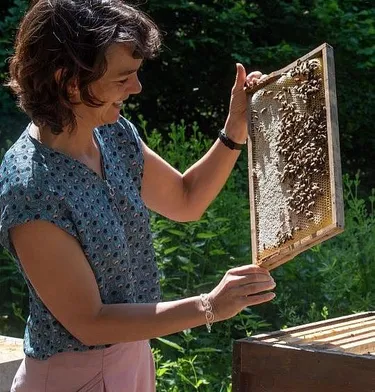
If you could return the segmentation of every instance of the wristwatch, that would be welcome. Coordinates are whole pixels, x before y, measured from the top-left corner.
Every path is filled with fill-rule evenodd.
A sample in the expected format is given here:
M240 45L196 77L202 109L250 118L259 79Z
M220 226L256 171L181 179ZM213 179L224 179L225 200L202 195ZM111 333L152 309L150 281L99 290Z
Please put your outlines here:
M241 144L237 143L230 139L226 134L223 128L219 132L218 136L221 142L227 147L232 150L242 150L242 149L246 144L247 143Z

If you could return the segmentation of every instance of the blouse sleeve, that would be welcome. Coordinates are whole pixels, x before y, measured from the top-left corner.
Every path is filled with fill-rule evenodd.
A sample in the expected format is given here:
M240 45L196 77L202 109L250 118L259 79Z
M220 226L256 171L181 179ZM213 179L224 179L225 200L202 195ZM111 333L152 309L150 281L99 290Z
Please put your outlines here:
M15 252L9 235L9 231L12 227L32 221L41 220L51 222L71 235L78 238L69 212L65 205L64 198L56 192L49 190L42 190L22 184L10 186L4 183L0 190L0 244L15 256Z

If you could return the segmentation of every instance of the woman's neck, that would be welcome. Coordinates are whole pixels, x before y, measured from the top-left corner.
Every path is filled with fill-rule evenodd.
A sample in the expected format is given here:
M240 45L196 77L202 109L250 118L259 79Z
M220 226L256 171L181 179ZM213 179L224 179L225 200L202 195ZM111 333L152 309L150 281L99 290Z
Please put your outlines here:
M98 147L95 141L93 133L93 129L86 129L74 130L70 133L66 128L58 135L53 134L49 129L41 129L36 125L33 122L29 130L30 135L41 143L55 150L59 151L76 159L79 160L91 159L96 157L98 153Z

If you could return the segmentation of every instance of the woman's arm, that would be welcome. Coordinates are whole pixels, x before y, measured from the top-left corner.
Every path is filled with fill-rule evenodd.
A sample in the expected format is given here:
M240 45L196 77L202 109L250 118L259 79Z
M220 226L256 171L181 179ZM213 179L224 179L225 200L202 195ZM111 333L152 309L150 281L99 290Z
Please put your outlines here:
M142 181L142 197L148 207L164 216L177 221L187 221L198 220L218 194L227 180L241 151L228 149L221 141L217 140L208 152L197 162L182 174L172 167L143 143L143 150L145 159L144 174ZM252 72L247 78L243 66L238 63L236 80L232 89L229 113L224 129L228 137L237 143L242 144L247 140L246 94L244 90L245 80L249 83L256 83L263 75L259 72Z
M173 333L189 328L205 324L205 312L198 296L175 301L152 304L103 304L93 272L77 240L55 225L46 221L34 221L11 228L11 238L18 256L28 278L44 304L60 323L74 336L86 345L99 345L148 339ZM274 297L273 293L256 294L262 291L274 289L275 283L266 269L253 266L246 266L230 270L209 295L214 308L215 320L219 321L231 317L247 306L269 301Z

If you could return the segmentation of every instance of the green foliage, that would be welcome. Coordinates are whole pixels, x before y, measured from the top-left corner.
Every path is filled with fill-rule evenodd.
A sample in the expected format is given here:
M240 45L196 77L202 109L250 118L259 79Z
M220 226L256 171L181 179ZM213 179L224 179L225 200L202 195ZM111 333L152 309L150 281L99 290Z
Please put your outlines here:
M7 59L13 54L12 48L17 27L21 19L27 8L27 0L13 0L12 3L8 9L5 18L0 18L0 84L4 83L7 77L8 66L7 65ZM0 86L0 113L15 113L15 105L13 100L8 92L4 87Z
M328 41L335 48L336 73L339 117L344 171L354 176L357 170L361 170L361 178L366 181L364 189L369 193L375 185L375 173L373 165L367 164L375 158L375 139L371 125L375 122L374 113L375 95L374 84L368 82L375 79L375 8L370 6L370 1L359 1L317 0L315 9L311 13L316 22L316 34L320 39ZM368 153L363 154L358 151L368 150Z
M8 252L0 247L0 305L0 335L2 334L14 336L21 336L23 333L28 310L28 297L26 284L17 268L15 263L9 252Z
M142 9L149 13L164 32L164 47L162 55L155 61L147 63L141 76L148 93L134 100L140 105L136 108L152 121L152 126L160 128L172 122L178 122L181 112L188 123L197 121L202 129L208 128L215 129L222 127L225 112L229 102L229 92L235 78L235 61L249 62L251 57L252 43L250 36L251 29L257 16L253 6L244 1L209 1L201 2L178 0L163 2L152 0L142 5ZM157 122L155 118L151 113L157 114ZM230 25L230 34L226 33Z
M359 311L373 310L375 305L375 283L372 277L375 270L375 260L374 245L371 239L375 238L374 189L368 200L358 198L359 182L359 175L353 181L346 176L344 183L346 188L345 195L347 208L346 221L347 229L338 239L340 246L334 246L333 241L328 247L322 245L315 250L318 255L320 263L320 274L325 278L322 282L321 290L324 294L326 301L334 311L333 315Z
M204 136L203 133L198 130L198 126L196 122L193 122L189 129L189 136L188 138L187 127L183 119L178 123L172 123L169 128L168 137L168 143L164 140L160 132L154 129L149 136L147 129L148 124L143 116L138 116L138 128L144 135L149 147L159 154L163 154L163 158L169 162L172 166L181 171L185 171L188 167L202 156L208 149L211 145L211 140Z
M0 5L0 120L0 159L2 159L4 152L8 149L10 145L18 136L21 132L27 120L25 115L21 114L17 108L14 99L11 95L9 90L2 85L7 81L8 73L8 60L13 52L12 48L18 24L27 8L27 0L10 0Z
M0 150L0 161L2 160L6 152L10 147L12 143L10 140L6 140L5 143L5 147L1 147Z

